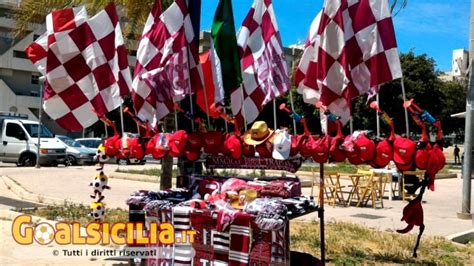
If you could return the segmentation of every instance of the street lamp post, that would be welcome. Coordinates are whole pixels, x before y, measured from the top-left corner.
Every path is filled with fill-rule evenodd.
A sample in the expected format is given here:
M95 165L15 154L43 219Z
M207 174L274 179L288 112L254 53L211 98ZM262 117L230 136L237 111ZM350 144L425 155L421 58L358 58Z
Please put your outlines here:
M462 204L461 211L458 215L458 218L465 219L472 219L471 206L471 190L472 166L472 145L474 130L473 132L474 94L474 67L473 63L474 51L474 0L471 1L470 26L470 35L469 58L470 66L468 87L466 101L465 131L464 150L463 175L463 185Z
M40 168L40 146L41 138L42 118L42 113L43 97L43 93L45 77L43 76L42 75L39 79L40 91L39 95L40 99L39 111L38 120L39 118L38 131L37 151L36 162L36 168Z

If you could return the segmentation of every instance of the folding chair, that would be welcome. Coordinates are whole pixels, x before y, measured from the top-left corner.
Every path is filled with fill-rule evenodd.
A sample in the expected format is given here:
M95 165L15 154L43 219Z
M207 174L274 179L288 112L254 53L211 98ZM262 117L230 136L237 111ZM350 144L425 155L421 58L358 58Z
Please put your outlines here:
M372 202L372 207L376 209L376 204L379 200L383 208L383 202L380 196L382 195L381 191L380 180L376 177L372 171L362 170L359 169L356 173L365 175L360 179L359 184L359 194L361 194L358 202L356 206L358 207L362 205L362 204L367 205L369 200L373 201Z
M337 202L343 203L345 205L344 197L343 196L342 191L342 187L339 180L339 175L335 172L325 172L324 175L324 187L325 201L327 201L329 205L335 206ZM313 171L313 177L315 174L314 169ZM316 185L319 186L321 190L321 188L319 183Z
M409 201L413 199L417 196L416 192L417 188L416 185L420 183L423 180L424 176L424 171L406 171L402 172L402 199L405 200Z

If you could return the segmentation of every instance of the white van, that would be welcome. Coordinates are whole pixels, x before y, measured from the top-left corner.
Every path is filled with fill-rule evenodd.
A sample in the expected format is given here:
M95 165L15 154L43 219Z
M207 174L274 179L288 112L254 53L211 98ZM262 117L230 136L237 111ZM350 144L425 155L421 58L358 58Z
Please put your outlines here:
M19 166L34 166L36 163L37 154L38 132L39 123L35 121L27 120L27 115L0 112L0 161L5 162L15 163ZM64 162L66 154L66 148L47 128L42 125L41 130L40 156L39 160L40 164L53 165L57 165Z

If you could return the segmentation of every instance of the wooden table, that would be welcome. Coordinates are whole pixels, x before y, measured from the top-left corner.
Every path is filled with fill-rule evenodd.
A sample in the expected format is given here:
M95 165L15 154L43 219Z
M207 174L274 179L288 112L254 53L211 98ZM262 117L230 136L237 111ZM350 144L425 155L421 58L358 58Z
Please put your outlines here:
M358 195L358 186L360 178L364 176L363 174L349 173L339 173L339 178L343 177L347 177L351 180L352 184L352 187L349 193L349 195L346 202L346 206L349 206L354 195L356 192L360 200L360 195Z

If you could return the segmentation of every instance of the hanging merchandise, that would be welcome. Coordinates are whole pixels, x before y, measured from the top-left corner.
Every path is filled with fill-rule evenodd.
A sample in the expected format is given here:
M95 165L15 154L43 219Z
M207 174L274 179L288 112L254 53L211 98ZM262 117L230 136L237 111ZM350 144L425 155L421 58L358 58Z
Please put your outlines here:
M404 171L408 171L413 169L414 163L414 157L416 150L416 143L410 139L405 137L397 136L394 142L394 156L393 160L399 170Z
M107 185L108 183L108 178L104 173L103 171L100 171L100 173L96 175L94 179L94 180L88 185L93 187L93 194L89 195L92 196L90 197L96 200L96 202L101 202L104 198L105 197L101 194L103 193L105 189L109 189L111 188Z
M330 149L329 151L331 160L334 162L343 162L347 158L342 145L344 141L344 137L342 133L342 124L340 120L339 119L336 121L337 125L337 132L336 136L332 138L331 143Z

